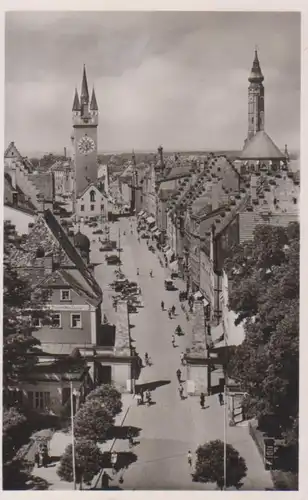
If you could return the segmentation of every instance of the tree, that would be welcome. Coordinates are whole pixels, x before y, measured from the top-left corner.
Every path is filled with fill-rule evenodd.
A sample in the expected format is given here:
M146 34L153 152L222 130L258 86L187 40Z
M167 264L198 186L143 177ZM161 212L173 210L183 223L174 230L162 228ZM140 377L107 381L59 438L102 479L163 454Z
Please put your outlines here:
M87 401L91 400L95 400L99 401L101 405L103 405L107 412L113 417L120 413L122 409L122 405L121 394L113 385L108 384L104 384L91 391L87 397Z
M234 350L234 354L230 357L227 368L230 376L236 379L248 394L244 401L244 406L248 417L256 416L260 423L271 422L271 431L280 434L287 433L291 442L293 429L295 442L297 426L293 424L298 417L299 369L299 225L293 222L287 228L267 226L261 226L256 228L253 242L249 242L238 246L226 263L228 274L231 278L231 289L229 299L230 308L238 313L238 322L244 321L245 341Z
M197 457L193 479L194 481L207 483L208 482L216 483L219 488L223 490L224 484L224 443L219 440L215 440L198 447L196 451ZM226 486L229 487L235 486L238 490L241 486L241 481L246 475L247 468L244 458L241 457L236 449L227 443L226 448Z
M48 322L48 317L44 308L45 304L48 299L48 292L38 289L34 289L26 274L22 276L22 270L18 270L13 267L11 263L12 257L18 249L18 239L13 225L6 223L4 227L4 271L3 294L3 339L4 343L3 352L3 374L5 382L12 381L18 381L24 375L32 370L37 361L38 347L40 342L32 336L35 329L34 320L36 318ZM36 310L32 311L34 303Z
M80 486L81 490L83 482L89 483L97 473L101 470L103 455L95 443L86 439L80 439L75 442L75 463L76 481ZM72 446L70 443L61 458L59 467L57 473L61 479L73 483Z
M84 403L75 415L74 431L76 438L84 438L96 442L103 442L106 438L106 434L109 429L114 423L114 419L100 401L96 399L90 399Z
M17 450L20 446L23 441L24 427L25 422L26 424L26 417L20 413L16 408L12 407L3 411L3 431L2 429L3 438L2 442L3 446L3 462L4 464L13 458Z

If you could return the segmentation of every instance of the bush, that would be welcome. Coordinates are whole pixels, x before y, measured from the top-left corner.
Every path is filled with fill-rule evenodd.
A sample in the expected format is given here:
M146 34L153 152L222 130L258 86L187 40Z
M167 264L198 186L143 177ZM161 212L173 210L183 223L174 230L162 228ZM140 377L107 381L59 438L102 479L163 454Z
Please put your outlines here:
M91 391L87 397L87 401L95 399L99 401L106 409L111 416L114 417L121 412L122 408L121 393L112 385L108 384L104 384Z
M206 482L216 483L219 488L223 490L224 482L224 443L218 439L201 446L196 450L197 458L195 469L193 476L193 481L208 483ZM241 457L238 452L233 446L226 444L226 451L227 464L226 469L226 486L228 487L235 486L238 490L241 486L241 481L246 475L247 468L244 458Z
M96 442L102 442L106 440L106 434L109 429L114 423L114 419L98 399L90 399L83 404L75 416L74 421L74 432L76 437L81 439L84 438Z

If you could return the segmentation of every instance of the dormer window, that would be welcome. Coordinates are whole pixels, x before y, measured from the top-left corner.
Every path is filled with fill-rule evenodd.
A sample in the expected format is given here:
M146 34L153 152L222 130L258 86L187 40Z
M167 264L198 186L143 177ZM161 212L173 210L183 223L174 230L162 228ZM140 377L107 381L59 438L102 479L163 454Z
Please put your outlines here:
M70 290L60 290L60 300L63 301L70 301L71 299Z
M90 200L91 202L95 202L95 194L96 194L94 190L93 189L90 193Z

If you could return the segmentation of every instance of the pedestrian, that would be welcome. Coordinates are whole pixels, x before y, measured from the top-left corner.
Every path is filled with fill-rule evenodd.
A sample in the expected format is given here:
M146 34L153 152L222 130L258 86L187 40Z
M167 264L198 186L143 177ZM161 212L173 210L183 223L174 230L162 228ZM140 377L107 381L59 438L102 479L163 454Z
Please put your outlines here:
M34 456L35 464L39 469L40 465L40 455L37 449Z
M144 392L142 388L140 391L141 400L141 404L145 403L144 402Z
M149 274L152 279L153 276L153 272L151 269Z
M175 347L175 336L176 335L172 334L172 346Z
M137 275L139 275L139 268L137 268Z
M101 484L101 488L104 489L109 489L109 483L110 479L111 479L109 475L104 471L103 476L102 474Z
M172 314L175 315L175 313L176 309L174 305L172 307Z
M170 309L169 308L168 313L169 319L172 319L172 314Z
M164 301L161 301L161 308L163 312L164 310Z
M184 365L185 363L184 362L184 358L185 356L183 352L181 352L180 356L181 364Z
M117 455L117 452L115 451L114 450L111 454L111 462L113 473L114 474L116 473L116 469L117 457L118 459Z
M202 392L200 395L200 405L202 409L204 409L205 403L205 394Z
M183 400L183 397L184 389L182 384L180 384L178 391L179 391L180 399Z
M187 454L187 458L189 467L193 466L192 465L192 454L190 450L189 450Z
M179 382L180 384L181 382L181 371L179 368L176 372L177 378Z
M224 399L222 394L221 391L218 395L218 399L219 399L220 406L224 405Z
M149 357L147 351L145 354L145 365L148 366L149 364Z

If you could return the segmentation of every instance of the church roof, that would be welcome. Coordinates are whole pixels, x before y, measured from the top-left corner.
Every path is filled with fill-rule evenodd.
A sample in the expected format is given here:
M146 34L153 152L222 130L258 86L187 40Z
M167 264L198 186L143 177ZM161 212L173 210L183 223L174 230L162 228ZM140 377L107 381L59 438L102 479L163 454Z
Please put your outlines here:
M98 109L98 108L95 92L94 88L93 87L91 101L90 105L90 109L93 110L97 111Z
M258 131L247 143L244 148L240 156L243 159L267 160L272 159L285 159L285 157L265 131Z
M22 156L18 150L14 142L12 140L8 146L5 151L4 154L4 158L17 158L20 160L22 160Z
M261 83L264 79L260 66L260 65L258 57L257 50L255 50L255 55L251 72L250 76L248 80L252 83Z

